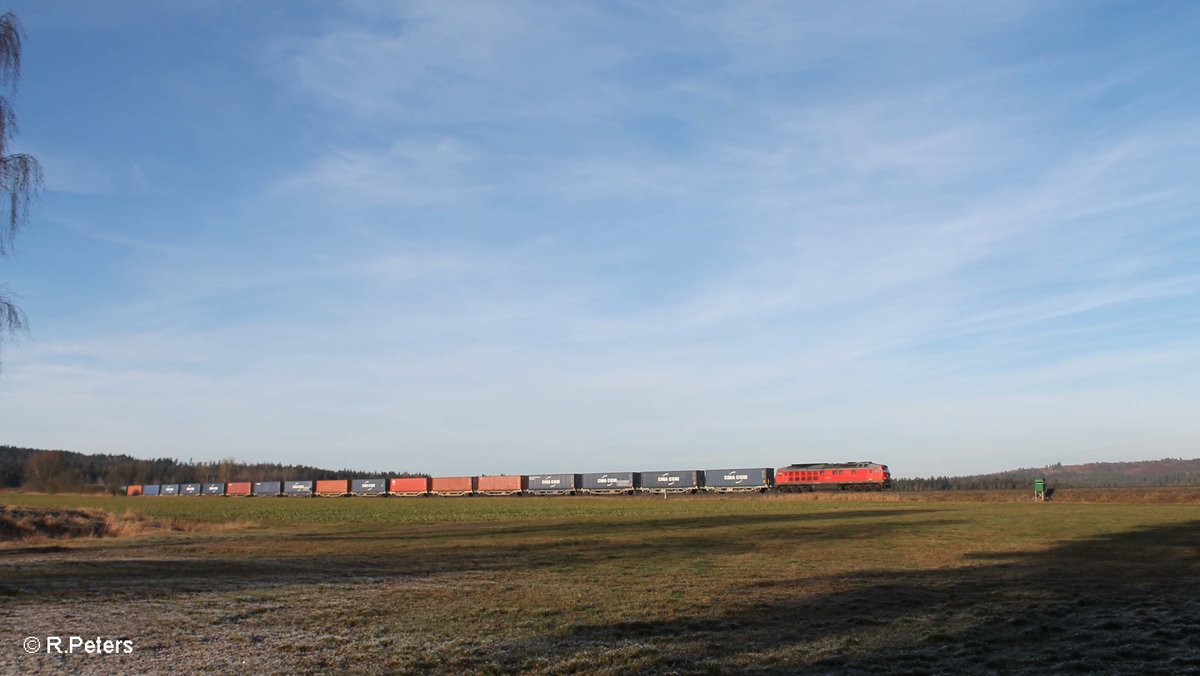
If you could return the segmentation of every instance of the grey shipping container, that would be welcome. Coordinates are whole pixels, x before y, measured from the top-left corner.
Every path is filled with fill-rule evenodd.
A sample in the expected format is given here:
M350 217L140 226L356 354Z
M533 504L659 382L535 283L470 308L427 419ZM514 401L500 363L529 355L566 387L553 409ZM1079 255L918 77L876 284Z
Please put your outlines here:
M705 470L704 485L709 488L735 490L758 490L768 488L773 480L773 469L767 468L744 468L738 469Z
M181 484L179 491L181 495L190 496L196 496L201 495L202 485L198 483Z
M527 491L535 493L568 493L573 492L580 487L580 475L574 474L548 474L544 475L528 475L527 480Z
M179 495L179 484L170 484L168 485L161 485L161 495Z
M258 496L277 496L281 494L282 490L282 483L278 481L264 481L253 483L253 495Z
M225 483L208 483L204 485L203 494L207 496L223 496L225 493Z
M290 496L312 496L314 481L289 481L284 483L284 494Z
M580 488L587 491L631 491L638 487L636 472L612 472L610 473L590 473L582 474L580 478Z
M677 470L671 471L640 472L640 482L642 490L693 490L703 486L703 472L696 470Z
M358 479L352 480L351 492L356 495L384 495L386 491L387 483L385 479L381 478L375 479Z
M145 485L143 491L143 496L156 496L160 495L161 489L160 485Z

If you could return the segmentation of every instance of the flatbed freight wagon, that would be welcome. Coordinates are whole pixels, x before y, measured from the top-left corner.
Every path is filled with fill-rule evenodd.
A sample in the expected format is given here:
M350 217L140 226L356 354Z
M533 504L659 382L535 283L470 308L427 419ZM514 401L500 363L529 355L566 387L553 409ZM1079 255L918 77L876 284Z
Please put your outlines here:
M544 474L542 475L528 475L526 483L526 491L533 495L574 495L580 487L580 474Z
M461 476L457 477L431 477L430 492L435 495L444 496L462 496L471 494L475 491L476 485L476 477L470 476Z
M477 478L475 491L481 495L500 496L508 496L519 495L525 490L527 477L523 475L504 475L500 476L481 476Z
M587 473L580 475L580 492L592 494L614 494L633 493L639 486L637 472L611 472L609 473Z
M694 493L703 486L704 472L699 470L673 470L671 471L645 472L640 473L640 483L642 491L657 492L689 492Z
M740 469L706 470L704 474L704 484L707 490L715 492L760 492L768 490L773 484L774 471L769 468L742 468Z

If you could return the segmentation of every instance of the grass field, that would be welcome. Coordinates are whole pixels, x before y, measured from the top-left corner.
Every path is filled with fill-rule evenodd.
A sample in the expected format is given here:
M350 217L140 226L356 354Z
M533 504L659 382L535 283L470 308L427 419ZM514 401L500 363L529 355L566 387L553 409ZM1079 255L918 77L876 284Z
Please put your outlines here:
M167 670L188 667L277 673L290 670L595 673L662 672L898 672L1129 671L1200 672L1200 505L1007 501L937 502L769 497L703 498L213 499L3 495L3 502L44 507L94 507L189 523L249 522L243 527L123 538L11 543L0 548L0 622L7 645L0 649L0 672ZM68 635L133 638L132 656L28 656L19 647L25 636Z

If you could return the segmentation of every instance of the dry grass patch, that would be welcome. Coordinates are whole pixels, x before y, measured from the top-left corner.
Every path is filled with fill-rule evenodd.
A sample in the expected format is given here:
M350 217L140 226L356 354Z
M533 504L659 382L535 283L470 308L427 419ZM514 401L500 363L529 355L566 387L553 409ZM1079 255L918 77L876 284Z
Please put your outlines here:
M233 530L253 525L246 522L229 522L221 524L201 524L180 519L153 518L136 512L126 512L118 514L98 509L74 509L46 508L0 505L0 543L25 543L49 539L95 538L108 537L128 537L156 533L222 530Z

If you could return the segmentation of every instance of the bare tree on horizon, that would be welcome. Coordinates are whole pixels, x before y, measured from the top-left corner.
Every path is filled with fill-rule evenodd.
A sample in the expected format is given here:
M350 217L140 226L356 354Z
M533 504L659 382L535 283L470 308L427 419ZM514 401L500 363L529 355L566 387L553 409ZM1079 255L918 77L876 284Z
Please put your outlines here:
M9 153L9 143L16 131L15 115L8 96L0 95L0 189L7 199L0 199L0 216L0 259L11 254L16 233L28 222L30 201L42 187L43 177L41 166L33 156L23 153ZM19 20L11 11L0 16L0 87L9 95L15 94L21 71L21 50L22 32ZM0 282L0 345L4 338L26 327L26 320L22 311L4 293L4 286Z

